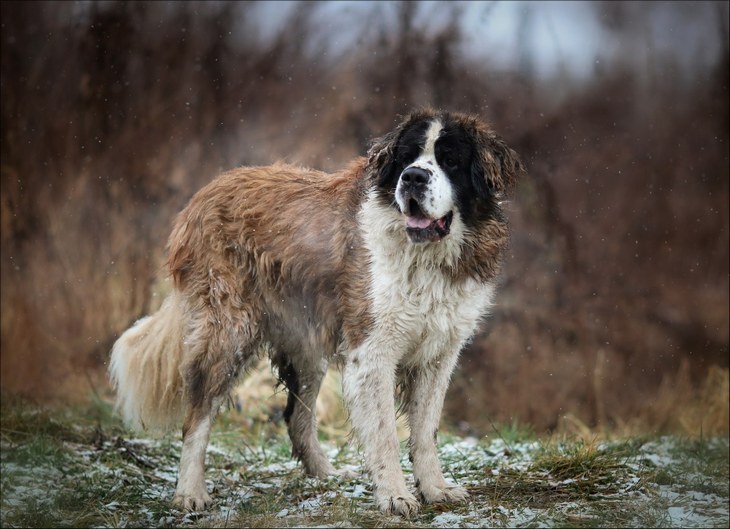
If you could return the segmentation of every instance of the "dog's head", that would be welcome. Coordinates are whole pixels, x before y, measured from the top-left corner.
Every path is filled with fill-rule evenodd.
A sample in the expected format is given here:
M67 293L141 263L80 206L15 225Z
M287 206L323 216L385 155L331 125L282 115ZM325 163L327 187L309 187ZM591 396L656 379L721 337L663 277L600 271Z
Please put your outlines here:
M438 242L449 235L455 216L468 227L498 213L498 204L502 196L511 190L523 169L518 156L484 122L473 116L457 113L423 110L411 114L393 131L375 141L369 152L369 158L379 195L402 214L406 232L411 242Z

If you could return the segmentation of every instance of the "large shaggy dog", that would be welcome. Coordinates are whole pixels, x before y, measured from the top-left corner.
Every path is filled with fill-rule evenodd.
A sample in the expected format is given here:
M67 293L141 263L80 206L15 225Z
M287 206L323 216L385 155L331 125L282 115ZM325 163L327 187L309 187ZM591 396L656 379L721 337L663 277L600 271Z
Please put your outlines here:
M158 312L137 322L118 339L111 354L110 375L118 391L118 403L128 421L142 427L166 427L183 418L183 441L179 477L174 503L185 509L202 509L211 502L204 480L205 451L215 414L238 375L261 354L269 354L289 392L285 416L294 451L309 475L324 476L335 472L316 439L315 401L329 362L343 366L343 391L353 428L374 486L375 501L382 511L410 515L420 504L407 487L400 464L396 424L396 387L410 425L410 450L417 493L425 503L463 501L467 491L444 480L437 457L435 439L446 389L460 351L490 306L501 255L509 234L499 203L522 170L518 157L485 123L470 115L423 109L410 115L393 131L375 141L366 158L358 159L342 172L331 174L280 164L267 167L240 168L225 173L200 190L178 216L169 241L169 270L175 287Z

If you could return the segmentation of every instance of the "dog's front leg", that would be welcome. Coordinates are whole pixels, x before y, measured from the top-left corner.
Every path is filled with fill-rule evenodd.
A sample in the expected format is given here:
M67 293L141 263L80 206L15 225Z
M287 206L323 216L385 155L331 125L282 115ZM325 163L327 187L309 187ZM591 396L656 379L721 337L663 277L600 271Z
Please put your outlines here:
M396 428L394 391L395 385L396 358L383 349L367 343L351 353L345 365L343 380L344 396L356 437L364 451L366 466L373 480L375 500L380 510L384 512L409 516L418 510L419 504L415 497L408 491L400 462L400 450Z
M457 360L458 352L454 352L450 356L439 361L419 366L410 371L410 379L404 385L407 389L406 400L411 436L409 442L410 457L413 463L413 471L417 488L426 503L450 502L463 502L469 495L464 488L445 482L438 459L436 448L436 435L438 428L444 399L453 368Z

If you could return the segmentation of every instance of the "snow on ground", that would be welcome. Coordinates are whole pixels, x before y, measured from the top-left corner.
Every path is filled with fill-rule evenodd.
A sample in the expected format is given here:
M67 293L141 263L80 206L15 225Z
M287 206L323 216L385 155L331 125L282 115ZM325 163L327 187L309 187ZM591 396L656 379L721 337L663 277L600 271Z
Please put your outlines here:
M169 507L177 476L180 442L140 439L123 441L106 439L100 447L64 442L65 453L46 463L11 456L18 447L2 444L2 526L23 525L21 511L31 505L40 510L61 509L59 495L72 498L82 484L99 488L87 493L93 525L224 526L251 510L253 502L271 497L258 512L269 520L263 525L338 527L363 525L363 517L380 516L373 506L370 482L361 470L361 456L355 449L324 443L329 456L340 466L355 472L355 479L332 478L324 482L305 477L285 449L266 449L259 458L213 440L208 450L208 487L218 502L208 512L184 514ZM465 506L425 507L419 517L409 521L381 516L376 523L388 525L410 523L420 526L440 527L527 526L602 525L688 527L728 527L728 490L700 471L686 470L681 455L677 455L675 439L665 437L642 445L614 469L615 477L593 484L596 472L556 477L536 464L544 445L539 441L508 443L500 438L489 441L453 438L440 445L439 453L447 480L457 481L471 492L470 500ZM402 464L412 488L411 466L404 453ZM646 478L663 472L670 477L654 480ZM135 487L139 493L133 501L128 489ZM606 442L598 449L610 451L614 445Z

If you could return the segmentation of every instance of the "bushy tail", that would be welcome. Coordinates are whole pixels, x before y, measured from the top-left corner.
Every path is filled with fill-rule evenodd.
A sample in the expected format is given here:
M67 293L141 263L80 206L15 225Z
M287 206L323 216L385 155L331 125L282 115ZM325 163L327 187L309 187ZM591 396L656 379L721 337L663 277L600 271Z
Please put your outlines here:
M138 428L160 431L171 429L181 422L183 407L183 383L180 369L183 358L184 316L184 303L180 294L174 291L164 302L158 312L137 321L133 326L123 333L113 346L109 369L110 378L117 392L117 407L129 425Z

